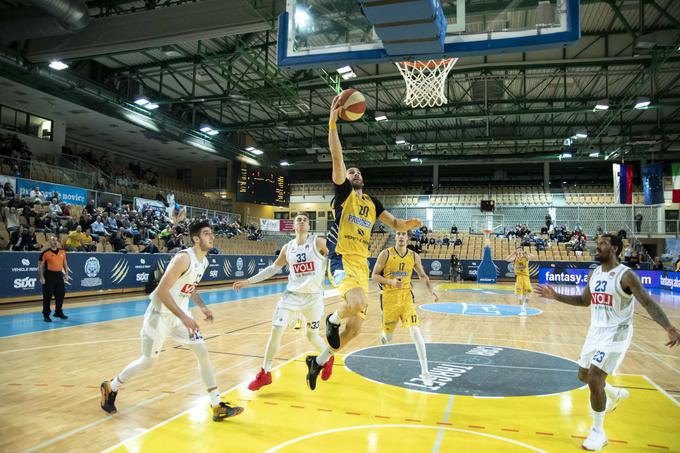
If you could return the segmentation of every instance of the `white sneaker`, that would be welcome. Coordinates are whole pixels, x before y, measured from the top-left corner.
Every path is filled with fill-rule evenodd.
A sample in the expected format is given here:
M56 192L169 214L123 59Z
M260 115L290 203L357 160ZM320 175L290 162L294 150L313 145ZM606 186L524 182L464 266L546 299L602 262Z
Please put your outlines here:
M520 311L519 316L526 316L527 314L526 309L525 307L521 307Z
M432 387L433 385L433 380L430 374L428 373L422 373L420 376L422 380L424 385L428 387Z
M626 389L620 388L617 391L617 396L614 398L607 398L606 409L604 410L608 413L614 411L621 401L625 400L629 397L629 393Z
M389 340L387 338L385 334L381 334L380 340L383 345L387 344Z
M593 428L588 436L582 444L582 449L590 451L598 451L602 449L608 442L608 440L604 431L605 430L597 430Z

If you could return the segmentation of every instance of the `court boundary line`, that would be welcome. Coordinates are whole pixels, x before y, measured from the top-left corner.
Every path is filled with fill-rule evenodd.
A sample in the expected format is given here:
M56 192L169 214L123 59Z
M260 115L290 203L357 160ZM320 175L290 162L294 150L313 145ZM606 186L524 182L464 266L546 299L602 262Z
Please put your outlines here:
M654 381L652 379L645 375L639 375L643 377L658 390L674 403L676 406L680 407L680 401L673 397L665 390L661 387Z
M195 404L193 406L175 415L170 418L160 422L136 434L135 435L101 451L101 453L107 453L117 448L122 446L131 441L135 440L144 435L186 414L195 408ZM304 352L272 368L273 371L288 364L297 360L303 356L309 354L309 352ZM232 391L245 384L248 381L243 381L220 393L220 396ZM299 338L280 347L287 346L302 339L303 338ZM207 421L210 423L216 423L209 420ZM252 358L246 360L253 360Z
M530 450L542 453L548 453L547 451L525 443L508 438L491 434L473 431L457 428L439 426L427 425L397 424L372 424L368 425L360 425L330 429L298 437L282 443L267 450L263 453L273 453L301 441L320 436L342 432L363 429L379 429L390 428L401 429L405 428L424 429L443 430L456 432L476 435L506 442L530 449Z

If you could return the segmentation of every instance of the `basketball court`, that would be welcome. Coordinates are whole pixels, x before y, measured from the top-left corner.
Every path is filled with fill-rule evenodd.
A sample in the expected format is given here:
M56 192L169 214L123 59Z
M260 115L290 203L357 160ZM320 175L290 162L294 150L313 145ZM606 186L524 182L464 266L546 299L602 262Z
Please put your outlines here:
M376 287L371 290L372 305L361 335L336 362L332 377L312 391L306 388L304 356L309 347L303 333L290 329L284 335L271 384L254 393L245 388L259 368L281 282L249 288L237 295L230 289L207 288L203 293L217 319L213 325L202 325L224 400L245 407L243 415L217 423L212 422L192 352L168 341L156 367L122 389L117 402L120 411L112 417L99 409L99 383L118 371L139 350L140 298L98 300L75 304L70 308L71 319L44 332L35 316L5 310L0 322L23 332L0 338L0 353L3 358L1 399L6 402L0 410L6 423L0 429L3 451L185 451L189 449L216 450L232 444L240 451L312 451L322 447L331 451L382 451L407 448L413 451L451 451L470 446L481 451L576 451L590 428L588 392L576 378L576 362L589 320L589 311L534 299L529 306L541 312L521 318L500 307L517 305L506 284L488 285L439 283L440 307L478 304L473 312L446 309L433 312L422 284L414 285L435 386L426 389L418 379L418 360L407 330L397 329L394 344L380 346ZM666 335L639 311L635 318L635 339L613 384L627 388L632 395L606 420L610 451L679 451L677 427L680 420L679 389L680 358L662 347ZM680 315L678 304L669 294L654 295L673 320ZM331 293L326 300L327 312L340 300ZM42 374L43 369L59 370L51 375Z

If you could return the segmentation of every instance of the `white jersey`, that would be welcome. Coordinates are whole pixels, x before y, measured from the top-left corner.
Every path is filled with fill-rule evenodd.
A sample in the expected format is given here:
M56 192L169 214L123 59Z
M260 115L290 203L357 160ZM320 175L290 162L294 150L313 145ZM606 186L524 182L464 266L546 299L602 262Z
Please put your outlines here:
M591 294L591 327L616 327L624 324L628 325L632 325L635 299L632 295L625 293L621 285L621 280L624 273L630 269L622 264L619 265L607 272L602 271L602 266L598 266L593 272L588 283Z
M289 271L287 291L296 293L307 294L322 294L326 268L326 259L318 250L316 244L316 236L309 234L307 240L299 246L295 238L287 244L286 257L289 267Z
M188 312L189 303L190 297L194 292L204 273L208 266L208 260L204 257L203 261L199 261L194 252L193 248L188 248L177 253L173 260L182 254L188 254L191 260L189 268L180 276L170 289L170 294L174 301L184 312ZM150 295L152 304L155 310L164 313L171 313L169 309L164 305L158 296L158 287Z

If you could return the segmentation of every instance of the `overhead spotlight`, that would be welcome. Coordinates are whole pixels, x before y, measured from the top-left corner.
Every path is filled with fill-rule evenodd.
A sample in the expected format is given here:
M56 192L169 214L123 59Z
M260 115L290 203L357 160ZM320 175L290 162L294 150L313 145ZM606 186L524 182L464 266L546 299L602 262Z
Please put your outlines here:
M148 110L154 110L159 108L159 105L151 102L148 103L143 106Z
M598 101L595 106L593 111L605 111L609 109L609 102L606 100L600 100L602 101Z
M407 143L404 137L400 136L396 136L395 141L396 144L399 145L405 144Z
M560 154L559 158L562 159L572 158L572 154L568 152L566 152L561 154Z
M649 107L651 103L650 99L645 97L641 97L639 98L638 98L634 107L636 109L645 109Z
M215 130L211 130L213 129L210 130L206 133L211 136L214 136L219 134L219 131Z
M134 103L139 106L144 106L150 103L149 99L143 96L139 96L134 99Z
M351 79L356 77L356 75L351 67L352 66L345 66L337 68L337 72L342 76L343 80L346 80Z
M280 161L280 166L290 166L290 164L287 160L284 160Z
M580 130L575 133L574 137L578 139L583 139L588 137L588 132L585 130Z
M257 148L255 148L252 146L248 146L244 149L247 151L252 151L256 149Z
M601 154L597 151L592 151L594 152L589 153L589 157L599 157L600 155Z
M385 121L388 119L384 112L376 112L375 115L375 120L378 121Z
M256 155L261 155L265 152L261 150L256 148L253 148L249 151Z
M201 125L200 129L199 130L204 133L208 133L213 130L212 129L210 126L206 125Z
M55 70L56 70L60 71L68 68L69 66L61 61L56 60L51 62L50 61L49 67Z

